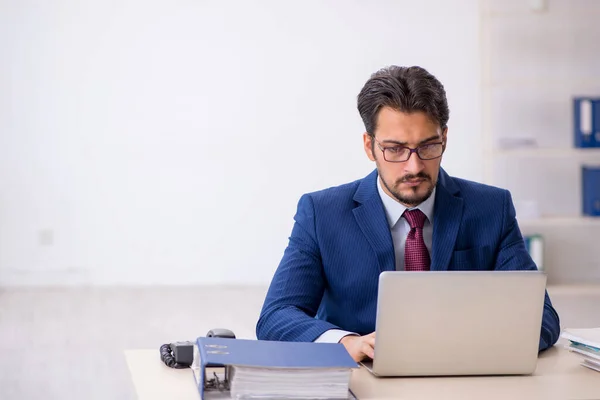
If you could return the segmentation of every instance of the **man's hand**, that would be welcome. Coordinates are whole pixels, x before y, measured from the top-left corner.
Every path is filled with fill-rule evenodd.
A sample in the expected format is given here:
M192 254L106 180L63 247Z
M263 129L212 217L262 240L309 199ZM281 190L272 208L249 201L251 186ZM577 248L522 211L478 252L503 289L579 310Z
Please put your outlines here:
M368 357L372 359L374 358L375 332L364 336L357 336L351 335L343 337L340 341L354 360L354 361L359 362Z

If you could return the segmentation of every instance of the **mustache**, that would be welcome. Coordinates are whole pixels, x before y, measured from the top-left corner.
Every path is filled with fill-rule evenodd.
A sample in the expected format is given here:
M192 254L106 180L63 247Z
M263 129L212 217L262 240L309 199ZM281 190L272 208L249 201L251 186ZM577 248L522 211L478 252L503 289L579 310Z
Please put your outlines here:
M409 181L409 180L420 179L431 181L431 177L427 174L425 172L421 172L417 174L407 174L397 181L399 183L403 183Z

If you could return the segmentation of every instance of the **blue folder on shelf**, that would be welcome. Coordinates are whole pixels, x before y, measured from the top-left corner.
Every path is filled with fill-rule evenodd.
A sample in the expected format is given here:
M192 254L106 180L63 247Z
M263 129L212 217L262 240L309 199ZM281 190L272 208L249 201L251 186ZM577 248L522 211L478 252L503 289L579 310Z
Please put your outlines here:
M544 272L544 240L542 235L538 234L532 234L530 235L524 235L523 237L525 242L526 248L529 254L539 270Z
M574 143L575 147L581 148L600 147L600 97L577 97L573 99L573 114L574 136Z
M271 386L276 386L277 382L288 378L302 382L303 377L312 376L309 381L304 381L303 385L298 387L299 392L305 389L311 390L309 386L314 382L316 386L320 378L325 379L328 375L336 378L341 385L345 381L345 393L347 398L350 373L352 368L358 368L357 364L348 353L342 344L335 343L288 342L203 337L199 337L196 342L196 355L195 366L198 370L197 382L200 395L204 399L208 391L218 391L225 392L230 390L236 385L237 375L242 383L242 376L257 374L262 382L271 382ZM257 379L246 379L245 390L252 386ZM222 368L223 372L220 377L215 373L211 369ZM238 387L242 386L241 382Z
M583 215L600 217L600 166L595 167L585 166L582 169L582 185Z

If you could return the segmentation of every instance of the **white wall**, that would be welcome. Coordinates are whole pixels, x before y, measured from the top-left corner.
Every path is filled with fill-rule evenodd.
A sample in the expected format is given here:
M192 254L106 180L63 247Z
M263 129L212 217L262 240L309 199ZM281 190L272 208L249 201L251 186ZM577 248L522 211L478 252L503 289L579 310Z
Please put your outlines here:
M355 107L357 93L373 71L388 64L423 65L446 85L451 109L449 149L443 164L450 173L475 180L482 179L480 148L479 10L477 0L379 1L191 1L1 0L0 11L0 284L268 283L286 246L298 197L303 193L361 178L374 167L362 152L362 124Z

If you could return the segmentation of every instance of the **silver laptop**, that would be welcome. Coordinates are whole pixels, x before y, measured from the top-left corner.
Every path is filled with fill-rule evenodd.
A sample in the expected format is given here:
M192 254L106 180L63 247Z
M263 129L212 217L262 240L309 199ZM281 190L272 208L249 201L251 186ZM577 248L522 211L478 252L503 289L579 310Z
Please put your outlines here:
M546 275L538 271L439 271L417 272L387 271L380 274L376 323L375 355L372 363L363 363L372 373L378 376L500 375L531 374L536 368L546 285Z

